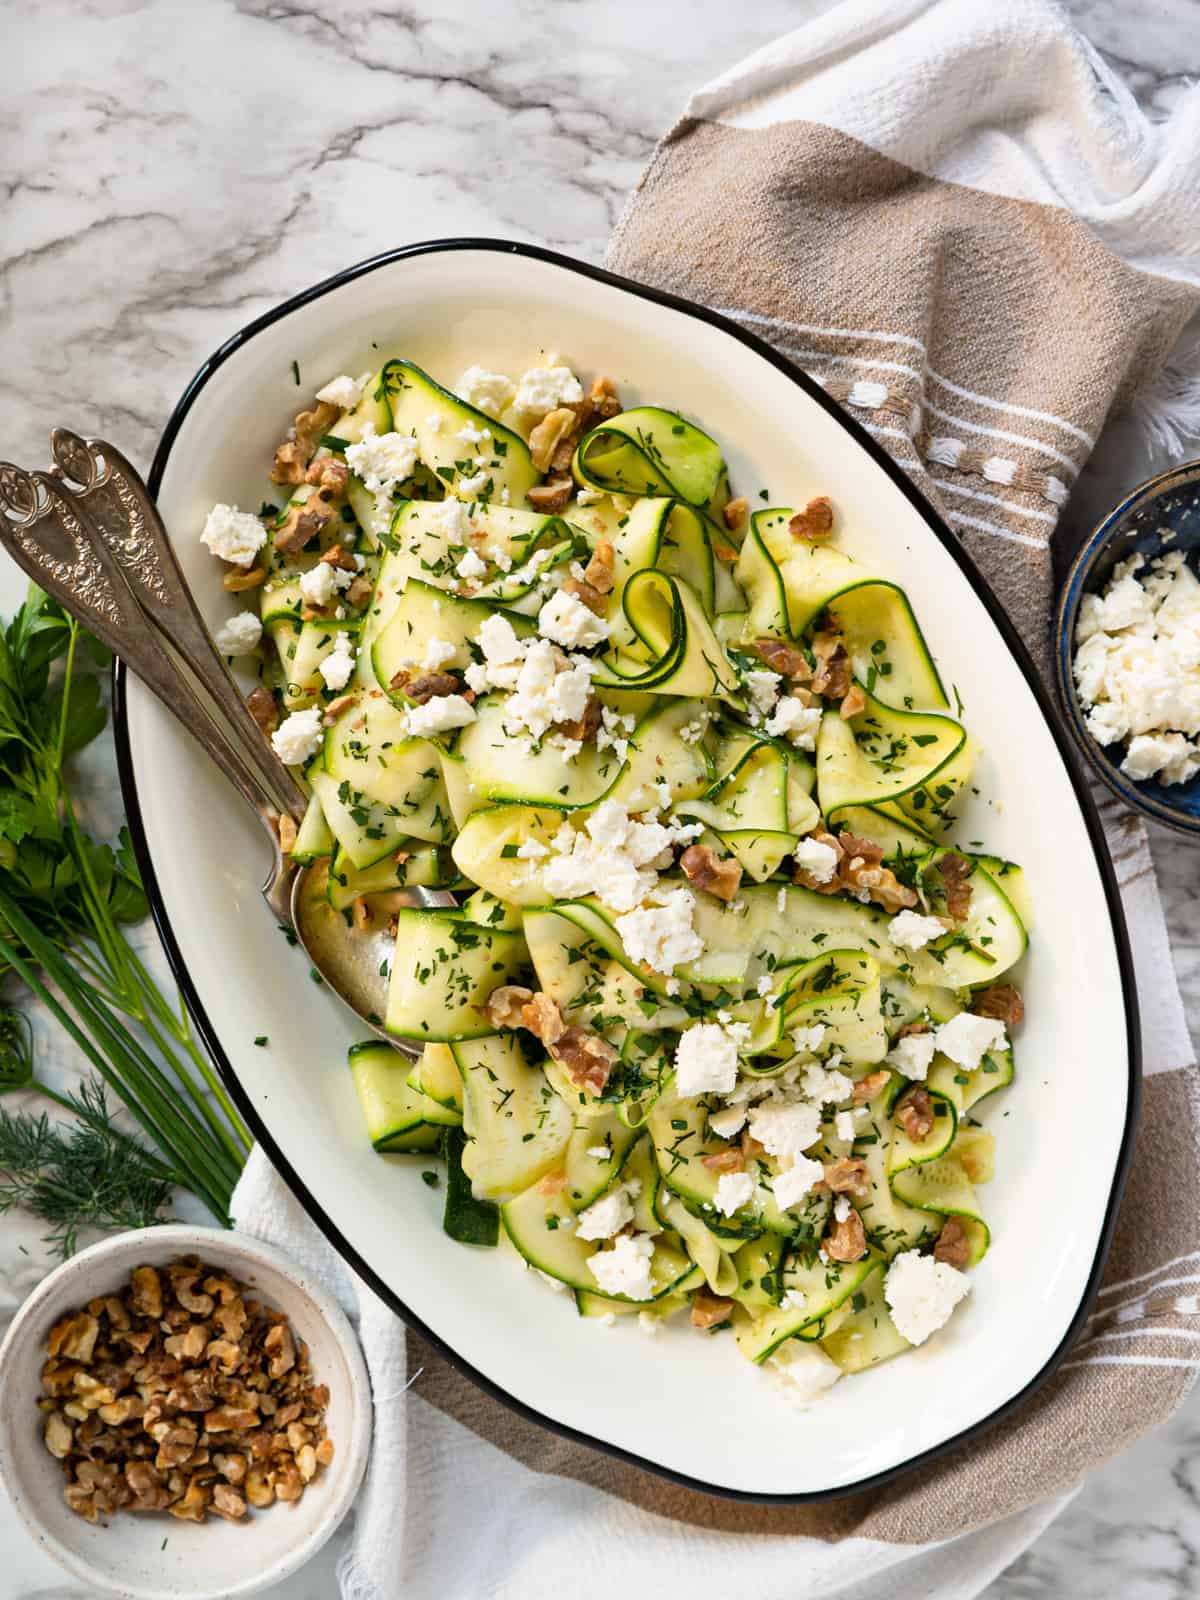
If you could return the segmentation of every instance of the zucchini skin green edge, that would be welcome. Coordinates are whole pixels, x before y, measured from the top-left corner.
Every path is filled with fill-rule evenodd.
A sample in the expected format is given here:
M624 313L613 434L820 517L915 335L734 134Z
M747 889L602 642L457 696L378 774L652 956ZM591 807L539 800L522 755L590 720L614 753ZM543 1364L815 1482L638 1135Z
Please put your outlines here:
M988 1415L917 1455L855 1481L820 1490L774 1493L742 1490L677 1471L552 1418L514 1396L462 1357L406 1305L328 1216L280 1146L236 1074L183 957L149 851L132 754L127 672L119 661L114 664L113 724L119 776L131 839L155 924L196 1028L241 1113L281 1175L333 1247L396 1313L478 1386L522 1416L567 1439L688 1488L729 1500L761 1504L813 1504L881 1487L911 1469L938 1459L1014 1413L1049 1379L1080 1332L1098 1291L1129 1169L1141 1097L1142 1053L1132 955L1115 877L1096 808L1050 694L1011 621L943 519L875 439L801 371L764 340L721 313L539 246L485 237L460 237L409 244L368 258L316 284L255 319L229 338L203 363L182 394L161 435L148 478L149 492L157 497L185 421L202 392L221 367L261 332L310 304L372 272L409 259L466 252L536 261L717 330L785 376L848 435L917 513L972 586L1025 679L1060 754L1086 829L1107 905L1124 1000L1128 1070L1125 1117L1108 1200L1087 1282L1061 1341L1036 1373Z

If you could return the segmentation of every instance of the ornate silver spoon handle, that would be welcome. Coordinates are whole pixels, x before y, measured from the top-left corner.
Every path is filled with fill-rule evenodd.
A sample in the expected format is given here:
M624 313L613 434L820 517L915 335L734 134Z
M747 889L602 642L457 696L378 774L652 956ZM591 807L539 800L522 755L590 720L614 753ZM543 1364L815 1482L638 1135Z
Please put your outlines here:
M190 682L148 624L134 594L105 543L55 474L28 471L0 462L0 543L29 577L119 656L188 730L261 819L275 843L276 864L268 886L279 891L271 903L286 917L287 899L276 830L277 806L271 793L208 712Z
M52 431L52 448L56 467L68 492L103 538L148 619L199 678L220 709L226 731L269 790L297 817L302 815L307 798L264 739L224 661L214 645L180 569L175 551L147 487L123 453L105 440L84 439L62 428Z

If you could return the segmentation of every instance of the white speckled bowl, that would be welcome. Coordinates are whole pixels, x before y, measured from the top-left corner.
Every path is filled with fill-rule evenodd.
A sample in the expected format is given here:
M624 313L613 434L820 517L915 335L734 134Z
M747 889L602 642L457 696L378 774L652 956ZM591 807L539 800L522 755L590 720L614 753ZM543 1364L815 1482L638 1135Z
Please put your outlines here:
M21 1307L0 1349L0 1475L26 1528L47 1554L94 1592L139 1600L234 1600L279 1582L304 1564L329 1539L350 1506L363 1477L370 1448L372 1416L369 1382L355 1333L337 1303L302 1267L248 1235L172 1224L125 1233L81 1251L46 1278ZM104 1525L87 1523L66 1507L61 1466L44 1448L37 1401L48 1330L59 1317L99 1294L117 1291L136 1264L161 1265L187 1253L228 1271L263 1300L286 1313L297 1335L308 1345L313 1373L331 1391L326 1423L336 1454L297 1503L251 1513L240 1525L213 1518L201 1526L160 1514L141 1516L119 1512Z

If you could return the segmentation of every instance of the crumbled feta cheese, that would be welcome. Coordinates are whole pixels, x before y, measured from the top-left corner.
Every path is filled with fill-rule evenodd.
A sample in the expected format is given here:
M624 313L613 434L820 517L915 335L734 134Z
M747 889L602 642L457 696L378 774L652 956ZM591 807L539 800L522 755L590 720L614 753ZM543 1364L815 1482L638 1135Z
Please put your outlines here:
M371 376L369 372L356 379L344 373L332 379L316 392L317 401L334 405L345 411L352 410L358 403Z
M566 366L533 367L522 374L516 389L514 408L529 421L538 420L557 407L575 404L583 399L583 389L578 379Z
M653 1239L649 1234L618 1234L610 1249L598 1251L588 1259L588 1266L601 1292L607 1295L639 1301L650 1300L654 1294L651 1270Z
M785 1290L781 1296L780 1303L784 1310L800 1310L804 1308L807 1302L807 1297L801 1290L790 1288Z
M479 473L470 476L460 477L454 485L455 494L461 499L469 501L478 498L484 491L491 480L486 473Z
M232 564L248 569L268 537L262 519L253 514L240 511L236 506L218 503L209 511L201 536L202 541L214 555Z
M818 1345L790 1338L779 1346L765 1364L794 1403L806 1404L817 1399L839 1381L842 1375L841 1369Z
M312 707L289 714L272 734L271 741L275 753L285 765L296 766L303 764L315 753L323 739L322 712L319 707Z
M214 642L219 652L229 656L242 656L254 650L260 641L263 629L260 618L254 612L242 611L236 613L221 625L214 636Z
M754 1197L756 1186L755 1180L747 1171L721 1173L713 1201L716 1210L726 1217L732 1216L738 1210L750 1204Z
M438 671L457 654L458 647L453 643L435 636L429 640L420 662L422 671L430 673Z
M604 705L601 711L601 724L596 733L596 744L599 752L611 747L618 761L623 763L627 759L629 738L636 725L636 720L632 715L619 713Z
M948 930L939 918L928 916L906 909L894 916L888 924L888 939L894 946L916 952L932 941L943 936Z
M700 742L707 729L709 718L706 711L699 716L679 729L678 737L686 744L694 744Z
M469 405L498 419L515 394L515 386L509 377L488 371L480 365L473 365L460 376L453 391Z
M716 1023L692 1023L682 1034L675 1056L675 1089L680 1096L690 1097L708 1093L727 1094L733 1090L737 1080L738 1062L737 1042L727 1029Z
M1008 1042L1004 1022L963 1012L936 1028L935 1036L936 1049L947 1056L966 1071L973 1071L978 1067L984 1055L990 1051L1006 1048Z
M628 957L635 963L643 963L659 973L668 974L678 965L698 958L703 953L704 943L693 927L695 901L691 891L681 888L654 892L652 906L639 908L617 918L615 926Z
M1118 565L1103 596L1085 596L1080 608L1073 672L1090 733L1103 745L1131 740L1121 768L1137 781L1156 776L1164 783L1186 782L1200 766L1200 581L1176 550L1156 559L1139 580L1145 559L1138 556Z
M1138 734L1131 739L1125 756L1121 763L1121 770L1137 781L1157 776L1165 785L1187 782L1200 768L1200 744L1191 741L1182 734L1172 732L1163 734Z
M328 562L318 561L314 566L301 574L299 584L301 597L307 604L317 609L325 608L331 603L335 595L349 586L355 575Z
M538 618L538 630L541 635L569 649L589 648L606 640L610 632L609 624L601 617L595 614L574 595L560 588L541 608Z
M482 577L487 573L487 565L472 548L468 548L456 564L455 570L458 576L466 581Z
M833 1214L835 1222L841 1223L847 1221L850 1215L852 1208L849 1198L843 1194L837 1194L834 1199Z
M409 737L425 737L465 726L475 720L476 714L472 705L460 695L452 694L432 698L422 705L413 706L406 711L404 716L405 730Z
M792 1041L797 1052L814 1052L818 1050L826 1037L829 1027L823 1023L816 1023L800 1027L792 1031Z
M498 545L491 545L484 549L484 556L501 571L506 573L512 570L513 563L512 559L506 551Z
M471 528L470 518L466 506L459 500L449 497L431 508L427 514L430 523L435 532L440 533L451 544L465 544Z
M584 1151L588 1157L599 1161L609 1162L612 1158L612 1152L609 1146L605 1144L589 1147Z
M884 1294L894 1326L910 1344L920 1345L945 1324L957 1305L970 1291L970 1281L963 1273L929 1255L910 1250L897 1255L892 1261L884 1282Z
M789 1165L777 1174L772 1181L772 1188L777 1205L784 1210L791 1209L810 1194L814 1185L823 1181L824 1171L822 1163L800 1154L793 1157Z
M427 415L425 424L427 429L434 434L440 433L442 427L443 419L441 413L432 413Z
M833 847L811 838L804 838L799 841L793 853L796 864L810 875L817 883L827 883L832 881L838 864L838 853Z
M332 650L319 663L319 671L327 689L336 691L345 688L354 672L355 662L355 651L349 635L343 631L339 635Z
M480 649L488 665L505 665L518 662L522 659L524 648L508 618L497 612L487 617L481 626L477 637Z
M731 1139L739 1133L746 1123L747 1111L744 1105L734 1105L709 1114L709 1127L713 1134L720 1138Z
M752 1107L749 1114L750 1134L761 1143L769 1154L782 1157L799 1155L816 1141L820 1132L820 1112L816 1106L802 1102L770 1102Z
M784 695L779 701L766 724L766 732L773 737L786 737L798 748L811 751L815 749L822 713L819 705L805 706L796 696Z
M604 1240L614 1236L633 1219L633 1199L640 1190L640 1182L636 1179L615 1187L579 1214L577 1228L577 1237L585 1241Z
M516 854L518 859L525 860L539 860L549 854L549 847L536 838L529 838L518 846Z
M662 1320L660 1316L648 1311L642 1311L638 1313L637 1322L640 1332L650 1336L656 1336L661 1330Z
M366 489L377 496L390 496L395 487L410 476L417 462L418 453L416 441L413 437L394 432L378 435L373 424L369 422L364 425L361 439L347 446L345 457L348 466L362 481Z
M852 1111L846 1110L837 1112L835 1119L835 1134L838 1139L849 1141L853 1141L855 1137L854 1115Z
M805 1069L801 1081L803 1091L807 1098L820 1105L835 1103L849 1098L853 1091L853 1081L834 1067L828 1070L815 1063ZM831 1060L841 1060L839 1055Z
M781 675L765 669L753 669L745 672L742 677L752 705L756 711L764 715L771 711L779 695L779 687L782 681Z
M786 886L780 886L777 891L775 904L777 913L781 915L785 913L787 904L787 891Z
M541 738L554 724L577 721L582 718L591 694L591 662L586 656L564 657L549 640L537 639L527 645L509 697L504 707L505 725L511 731L527 731L535 738Z
M491 430L485 427L481 429L475 427L468 422L456 435L457 439L467 446L481 445L492 438Z
M763 974L758 978L755 988L756 995L760 998L766 998L772 994L774 986L774 981L769 974Z
M931 1032L922 1034L909 1034L897 1040L886 1057L886 1064L909 1079L924 1081L936 1050L935 1035Z

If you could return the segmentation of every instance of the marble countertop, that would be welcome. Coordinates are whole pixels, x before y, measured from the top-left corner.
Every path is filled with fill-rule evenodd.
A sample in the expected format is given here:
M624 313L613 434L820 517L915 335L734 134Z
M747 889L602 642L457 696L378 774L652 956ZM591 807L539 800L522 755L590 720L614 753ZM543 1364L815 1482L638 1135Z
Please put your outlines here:
M690 89L832 0L690 1L685 28L674 0L507 0L418 0L399 8L347 0L40 0L36 6L0 8L0 49L21 67L0 108L0 182L6 220L0 245L0 405L5 421L4 455L32 465L46 458L48 426L61 421L115 438L143 465L177 396L202 358L229 334L288 295L353 261L407 240L456 234L505 234L598 260L627 193ZM986 1592L990 1600L1184 1600L1200 1582L1200 1396L1170 1424L1091 1476L1065 1514ZM1163 115L1200 67L1200 0L1066 0L1066 8L1154 118ZM1200 1030L1200 850L1162 832L1153 842L1192 1033ZM15 1600L84 1600L22 1534L0 1496L1 1591ZM1082 527L1090 510L1145 474L1120 442L1102 451L1068 514ZM35 1275L11 1221L0 1244L0 1323ZM298 1576L273 1593L280 1600L331 1600L340 1538ZM0 584L4 612L11 610L12 580Z

